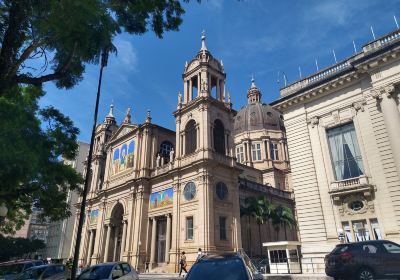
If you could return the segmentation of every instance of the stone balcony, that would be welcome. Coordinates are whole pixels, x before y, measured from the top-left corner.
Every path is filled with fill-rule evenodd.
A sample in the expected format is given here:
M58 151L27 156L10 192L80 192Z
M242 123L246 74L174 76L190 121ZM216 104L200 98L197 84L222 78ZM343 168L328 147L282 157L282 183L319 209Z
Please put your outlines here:
M352 193L358 193L356 192L362 193L366 196L371 196L372 192L374 191L374 187L371 183L368 177L364 176L359 176L361 177L357 177L344 180L331 182L330 187L330 192L329 190L330 195L334 197L338 197Z

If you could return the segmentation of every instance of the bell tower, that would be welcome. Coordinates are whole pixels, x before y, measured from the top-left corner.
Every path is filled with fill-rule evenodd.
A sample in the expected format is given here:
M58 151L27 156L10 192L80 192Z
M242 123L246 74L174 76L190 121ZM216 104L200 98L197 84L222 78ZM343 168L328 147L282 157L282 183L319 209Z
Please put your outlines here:
M230 147L232 147L230 136L233 114L229 96L227 97L225 93L225 82L226 76L222 62L215 59L207 48L205 41L206 37L203 30L201 38L201 47L198 53L190 62L186 62L182 76L184 85L183 94L179 93L177 109L174 113L176 120L177 139L176 156L180 157L198 151L211 152L217 149L220 154L231 155ZM217 134L219 144L215 145L213 129L216 125L218 129ZM217 123L213 123L217 119Z
M183 94L179 93L178 98L177 110L173 113L176 120L176 143L174 168L175 174L174 181L177 186L177 197L197 211L191 212L182 208L178 218L172 222L181 225L176 228L185 228L187 216L196 228L193 239L199 247L206 251L233 251L241 249L240 224L240 213L237 181L240 171L237 167L233 154L233 119L234 115L229 95L225 94L225 84L226 76L222 62L214 58L206 46L204 31L201 38L201 47L197 54L190 62L186 62L183 75ZM195 197L191 201L179 194L179 190L185 194L190 186ZM191 250L186 243L182 242L178 247L172 249L172 251L180 249ZM217 186L227 195L217 196Z

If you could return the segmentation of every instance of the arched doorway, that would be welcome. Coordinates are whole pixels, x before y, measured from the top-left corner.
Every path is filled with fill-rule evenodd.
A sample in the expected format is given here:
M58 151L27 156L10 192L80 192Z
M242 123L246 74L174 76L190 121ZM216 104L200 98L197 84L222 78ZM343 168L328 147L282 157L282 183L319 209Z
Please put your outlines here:
M105 254L105 261L119 261L121 258L121 247L123 231L123 221L124 209L121 203L117 203L114 207L111 214L110 219L110 224L108 230L111 232L106 234L109 236L109 241L105 248L109 250Z

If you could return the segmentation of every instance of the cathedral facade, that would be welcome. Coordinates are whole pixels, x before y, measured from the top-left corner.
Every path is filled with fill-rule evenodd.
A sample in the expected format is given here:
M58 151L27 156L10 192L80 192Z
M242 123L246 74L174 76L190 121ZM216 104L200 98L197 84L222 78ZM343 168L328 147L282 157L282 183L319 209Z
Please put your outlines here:
M113 106L102 124L97 125L91 175L91 185L88 195L87 210L80 251L80 262L84 265L121 260L127 261L141 272L147 262L153 271L176 271L179 261L179 254L185 250L189 265L196 260L198 247L207 252L219 252L244 250L251 255L261 255L259 243L286 239L297 240L296 228L270 235L271 225L267 224L261 229L262 234L258 237L256 223L249 218L251 223L242 222L240 207L247 197L265 195L272 202L294 208L285 131L281 115L269 105L261 103L261 93L253 80L247 95L249 103L237 112L233 108L224 86L226 76L222 62L215 59L207 49L203 34L201 49L193 59L185 65L183 76L183 93L178 95L177 107L173 114L176 125L176 132L153 123L149 111L144 124L132 124L129 108L122 123L118 125L113 114Z

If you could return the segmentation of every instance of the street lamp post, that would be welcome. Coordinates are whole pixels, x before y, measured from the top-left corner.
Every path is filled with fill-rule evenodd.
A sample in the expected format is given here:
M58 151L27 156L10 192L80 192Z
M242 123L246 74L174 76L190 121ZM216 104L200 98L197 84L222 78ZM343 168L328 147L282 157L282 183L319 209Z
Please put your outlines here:
M87 161L86 170L85 182L83 191L82 196L82 200L80 210L79 221L76 236L73 264L71 271L71 280L75 280L78 263L80 245L84 219L86 202L87 194L89 188L89 184L92 156L94 142L95 132L97 121L98 110L100 95L101 86L103 70L104 67L107 66L108 56L109 49L104 49L101 56L101 63L99 77L97 93L96 100L94 117L91 138L88 157Z

